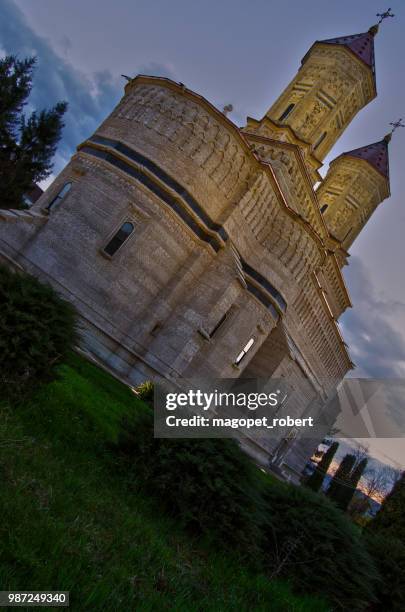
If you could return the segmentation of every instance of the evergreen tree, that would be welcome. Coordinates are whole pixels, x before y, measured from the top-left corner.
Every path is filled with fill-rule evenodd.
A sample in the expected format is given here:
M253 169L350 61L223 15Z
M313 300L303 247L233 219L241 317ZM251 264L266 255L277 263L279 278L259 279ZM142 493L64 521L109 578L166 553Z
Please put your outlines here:
M351 485L350 479L353 467L354 467L356 460L355 456L351 454L347 454L342 460L331 482L326 494L331 499L343 510L345 510L347 506L346 502L347 498L347 488L352 486Z
M353 469L350 475L348 486L346 486L341 496L340 504L341 509L347 510L349 505L352 500L358 484L367 466L368 461L369 460L365 457L358 462Z
M23 112L32 89L33 72L36 61L35 57L19 60L14 56L7 56L0 60L0 208L19 208L23 206L23 195L31 189L33 185L49 176L52 169L52 160L64 125L62 119L67 107L66 102L59 102L52 108L48 110L34 111L28 116Z
M403 472L401 477L395 484L392 490L385 499L380 510L373 521L371 521L369 526L370 530L386 535L392 536L397 538L404 542L405 540L405 472Z
M0 404L4 401L15 403L23 401L43 384L50 382L57 377L57 369L78 342L76 326L76 312L73 306L64 300L49 286L41 283L35 278L25 273L12 271L0 264Z
M324 454L320 462L316 467L314 471L309 477L305 484L310 488L315 491L319 491L321 489L325 476L327 473L333 458L337 451L339 444L338 442L333 442L326 452Z
M352 472L350 479L351 483L356 490L357 486L367 467L368 461L368 460L365 456L358 464L354 469Z

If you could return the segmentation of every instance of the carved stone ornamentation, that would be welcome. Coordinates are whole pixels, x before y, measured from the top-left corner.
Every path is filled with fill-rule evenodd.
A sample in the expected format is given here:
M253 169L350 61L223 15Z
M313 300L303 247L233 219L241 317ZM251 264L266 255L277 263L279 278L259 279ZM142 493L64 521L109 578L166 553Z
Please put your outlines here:
M318 172L322 160L352 119L375 95L374 67L370 33L355 36L369 52L364 62L350 46L353 36L315 42L302 61L300 71L261 120L249 118L246 126L240 129L203 97L168 79L139 76L127 83L123 98L91 137L82 143L66 167L30 211L3 211L0 215L0 261L19 269L23 268L52 285L78 309L83 347L106 367L133 386L146 379L161 380L189 377L285 376L301 396L292 413L302 415L311 399L324 397L353 365L336 321L350 303L340 268L348 262L348 249L380 202L389 195L387 139L342 155L333 161L324 181ZM306 462L307 454L284 456L276 444L278 464L299 472ZM252 455L268 462L275 448L259 440L244 441ZM236 358L248 347L242 362Z

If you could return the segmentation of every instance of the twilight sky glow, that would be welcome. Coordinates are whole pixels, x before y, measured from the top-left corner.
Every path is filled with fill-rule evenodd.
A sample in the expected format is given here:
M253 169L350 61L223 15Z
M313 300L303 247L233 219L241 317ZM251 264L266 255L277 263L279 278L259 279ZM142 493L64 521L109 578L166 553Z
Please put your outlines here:
M68 160L76 145L87 137L110 111L121 96L125 81L119 75L143 73L170 77L204 96L219 108L231 102L235 110L230 117L240 126L248 115L260 119L295 73L303 56L314 41L366 31L377 19L374 15L389 8L379 0L287 0L283 3L272 0L231 0L196 2L185 0L88 0L81 2L70 0L0 0L0 53L36 54L39 60L31 103L37 108L48 106L63 98L69 102L69 113L63 139L56 158L55 171L59 171ZM390 145L391 198L381 205L353 246L350 264L344 274L355 306L342 317L341 326L357 368L353 375L372 377L405 377L405 202L402 196L405 191L405 131L397 132ZM326 171L328 162L342 152L380 140L389 129L389 122L405 116L405 82L403 78L405 61L405 4L399 0L392 0L390 4L396 17L385 21L375 41L378 97L356 117L327 159L322 174ZM395 441L373 441L374 450L405 463L405 439Z

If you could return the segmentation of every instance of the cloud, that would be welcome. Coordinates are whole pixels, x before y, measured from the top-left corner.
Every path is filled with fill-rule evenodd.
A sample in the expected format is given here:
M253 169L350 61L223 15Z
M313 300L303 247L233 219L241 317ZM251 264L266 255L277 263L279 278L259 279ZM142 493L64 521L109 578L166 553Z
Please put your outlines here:
M98 124L114 106L118 100L122 89L118 80L113 78L111 74L106 72L97 73L89 76L76 69L57 54L45 39L37 35L29 26L19 8L10 0L3 0L0 7L0 36L2 49L8 54L17 54L20 58L36 54L38 61L34 76L34 86L29 101L30 107L37 109L51 106L62 99L68 101L69 107L65 117L65 128L56 159L57 171L64 165L78 144L92 133Z
M65 117L65 126L62 139L55 157L54 171L59 172L69 159L78 144L88 137L112 110L122 95L124 82L119 74L113 75L108 71L101 71L88 75L75 67L54 51L48 41L34 32L30 27L20 9L10 0L2 0L0 7L0 49L6 54L16 54L20 57L36 55L38 60L34 76L34 85L29 101L29 109L40 109L52 106L58 101L65 100L70 104ZM152 62L139 68L137 72L175 78L172 67ZM66 51L71 43L66 39Z
M358 367L351 375L356 376L364 375L373 378L395 378L404 376L405 368L405 335L404 331L405 311L405 304L388 300L379 294L373 284L366 266L358 257L352 256L345 276L351 293L353 308L344 314L341 321L345 338L349 345L352 358Z
M65 35L63 36L62 36L60 40L60 44L63 54L67 57L73 45L69 37Z

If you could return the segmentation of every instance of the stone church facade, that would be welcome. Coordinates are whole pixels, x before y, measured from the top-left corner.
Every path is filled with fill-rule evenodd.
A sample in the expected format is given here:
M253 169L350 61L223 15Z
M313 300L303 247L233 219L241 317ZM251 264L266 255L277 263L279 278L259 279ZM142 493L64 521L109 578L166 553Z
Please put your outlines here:
M239 128L201 96L168 79L138 75L126 85L123 98L92 136L80 145L69 163L29 211L0 211L0 259L15 268L21 268L49 283L78 309L85 351L133 386L144 380L208 377L284 378L300 390L301 404L291 409L298 415L313 398L324 399L353 366L337 320L351 304L341 270L348 262L348 250L379 203L389 196L388 139L338 156L331 164L324 181L318 172L322 161L357 113L376 96L374 57L375 26L365 33L313 43L295 77L261 120L249 118L245 127ZM247 440L247 450L261 462L276 462L285 474L297 479L316 442L298 440L293 431L290 440L279 443Z

